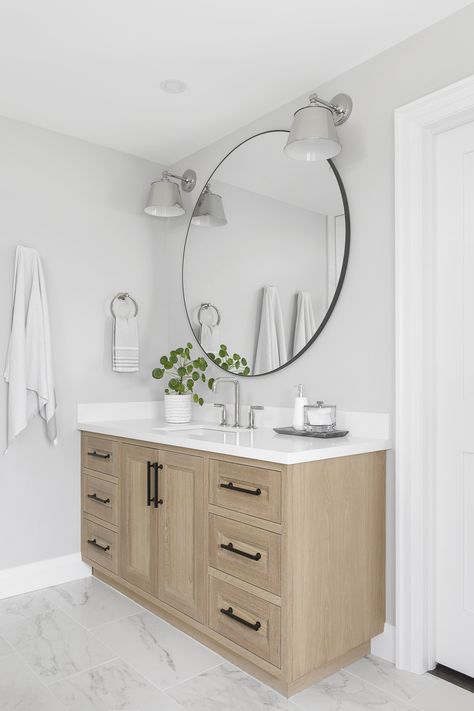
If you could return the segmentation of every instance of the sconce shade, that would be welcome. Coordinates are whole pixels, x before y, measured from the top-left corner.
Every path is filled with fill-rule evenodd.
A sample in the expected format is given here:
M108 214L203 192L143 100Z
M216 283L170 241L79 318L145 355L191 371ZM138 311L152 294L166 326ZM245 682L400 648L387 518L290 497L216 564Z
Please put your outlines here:
M296 111L286 145L284 149L286 155L296 160L309 161L323 160L336 156L342 150L339 142L332 112L329 108L323 106L311 104Z
M152 183L150 189L146 206L144 210L147 214L162 217L173 217L182 215L185 211L183 207L179 188L177 184L166 179L162 179Z
M222 226L227 224L227 221L224 210L221 196L211 192L207 186L199 198L191 222L195 225L206 227Z

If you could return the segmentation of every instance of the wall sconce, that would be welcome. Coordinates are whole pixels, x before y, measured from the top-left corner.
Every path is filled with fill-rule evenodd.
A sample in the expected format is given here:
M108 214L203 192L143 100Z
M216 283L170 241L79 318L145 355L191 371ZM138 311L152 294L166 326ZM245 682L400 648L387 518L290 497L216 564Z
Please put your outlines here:
M338 94L329 103L321 99L315 94L311 94L309 98L310 105L301 108L295 112L293 121L287 142L284 148L286 155L297 160L312 161L328 159L337 155L342 150L337 135L336 126L343 124L350 116L352 109L352 100L347 94Z
M170 177L180 181L181 188L186 192L191 192L194 188L196 184L196 172L190 169L185 171L182 176L175 175L165 170L162 174L162 178L152 183L149 192L147 203L144 209L145 213L155 216L164 217L174 217L179 216L185 213L182 203L181 193L178 184L170 180Z
M204 189L196 205L191 222L195 225L206 227L222 226L227 224L227 221L224 210L221 196L211 192L209 183Z

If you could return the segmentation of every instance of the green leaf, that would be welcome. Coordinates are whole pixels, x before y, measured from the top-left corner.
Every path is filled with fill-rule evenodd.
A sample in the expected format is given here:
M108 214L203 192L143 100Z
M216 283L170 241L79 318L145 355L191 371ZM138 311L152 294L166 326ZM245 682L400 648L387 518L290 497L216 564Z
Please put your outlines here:
M181 347L179 348L177 348L175 352L176 352L177 355L181 355L183 354L183 350L185 350Z
M177 372L180 377L184 377L186 374L186 368L182 366L177 369Z
M199 375L195 370L192 375L192 377L193 381L197 381L199 379Z
M233 355L233 359L236 361L240 360L240 355L239 355L235 353Z
M221 367L225 370L228 371L229 369L228 363L224 362Z
M193 401L196 403L200 402L199 401L199 396L196 394L194 394L193 397Z
M168 358L166 356L162 356L159 362L164 366L166 366L167 361L168 363Z
M246 359L242 357L241 360L242 364L245 366L247 366L248 363Z
M156 379L160 379L163 378L164 374L164 370L160 368L154 368L152 372L152 377Z
M218 365L221 365L222 361L220 357L216 357L215 359L215 363Z
M202 406L204 403L204 401L202 397L200 397L198 401L200 406Z
M173 349L170 353L170 359L174 358L175 356L176 358L176 351L174 350Z
M226 357L227 353L227 351L226 349L221 347L221 349L219 351L219 356L223 358Z
M250 374L250 369L249 367L245 367L243 372L243 376L244 374L245 376Z
M206 377L204 373L203 374L202 372L201 377L202 382L206 382Z
M189 390L193 390L194 386L194 380L192 379L188 379L187 382L187 386Z
M226 362L228 366L232 366L233 364L233 360L232 358L228 358L226 361Z
M210 352L207 354L209 358L213 361L215 361L216 356L215 355L215 354Z
M210 390L212 390L214 383L215 379L213 378L209 378L208 382L208 386Z
M169 388L166 388L164 392L167 394L170 394L170 392Z
M194 345L190 342L188 342L187 345L187 349L192 350L193 346Z
M173 365L177 363L178 362L178 358L175 353L174 355L171 355L170 359L170 363Z
M190 363L187 367L187 373L190 374L193 370L193 365L191 364Z
M168 384L171 389L175 390L179 382L176 378L171 378Z

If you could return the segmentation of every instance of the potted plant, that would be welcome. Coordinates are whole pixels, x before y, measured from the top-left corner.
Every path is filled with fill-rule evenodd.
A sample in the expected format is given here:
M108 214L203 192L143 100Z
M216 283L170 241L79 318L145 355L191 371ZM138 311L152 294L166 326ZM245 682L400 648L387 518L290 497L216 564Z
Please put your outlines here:
M191 343L187 343L186 347L180 347L172 350L168 356L164 355L159 360L162 367L156 368L152 371L152 376L157 379L161 379L167 374L171 376L165 389L165 421L172 423L186 423L191 421L193 401L202 406L205 400L193 391L198 383L206 383L207 379L205 374L208 364L204 357L192 358L191 353L193 347ZM212 389L214 378L209 378L208 387Z

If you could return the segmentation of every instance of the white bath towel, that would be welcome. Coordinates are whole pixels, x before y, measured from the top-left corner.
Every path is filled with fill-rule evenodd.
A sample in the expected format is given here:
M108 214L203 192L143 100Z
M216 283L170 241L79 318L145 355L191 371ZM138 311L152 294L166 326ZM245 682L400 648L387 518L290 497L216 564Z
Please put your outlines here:
M203 323L200 328L200 336L199 341L201 346L206 353L218 353L221 343L219 326Z
M50 327L45 282L40 258L35 249L18 246L16 250L15 261L10 334L4 376L5 380L8 384L8 432L7 441L9 446L15 437L25 428L32 417L38 414L45 420L48 438L55 443L57 438L56 415L56 405L52 361Z
M112 360L113 371L118 372L137 372L139 369L139 349L138 320L136 316L128 318L115 317L113 327Z
M293 349L293 357L297 355L311 339L314 335L316 331L316 326L311 296L311 293L300 291L297 296L297 308L295 326Z
M254 370L255 374L268 372L274 370L288 361L287 351L281 307L278 292L276 286L265 286L263 289L260 321L255 359Z

